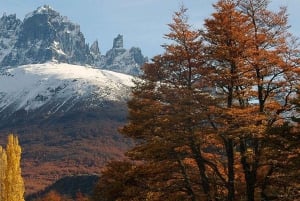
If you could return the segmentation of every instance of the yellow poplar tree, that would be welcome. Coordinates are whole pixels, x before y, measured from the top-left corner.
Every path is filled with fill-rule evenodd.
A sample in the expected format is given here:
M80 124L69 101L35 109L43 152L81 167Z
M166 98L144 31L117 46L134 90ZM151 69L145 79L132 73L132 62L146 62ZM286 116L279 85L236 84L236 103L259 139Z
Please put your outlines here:
M24 183L23 179L21 175L20 161L21 157L21 148L18 141L18 138L12 134L11 133L8 137L8 143L6 147L6 152L4 149L0 148L0 181L1 187L0 191L1 195L1 201L24 201L24 194L25 190Z
M7 157L5 149L2 148L2 146L0 146L0 199L1 201L6 200L5 187L4 180L5 182L6 175L7 159Z

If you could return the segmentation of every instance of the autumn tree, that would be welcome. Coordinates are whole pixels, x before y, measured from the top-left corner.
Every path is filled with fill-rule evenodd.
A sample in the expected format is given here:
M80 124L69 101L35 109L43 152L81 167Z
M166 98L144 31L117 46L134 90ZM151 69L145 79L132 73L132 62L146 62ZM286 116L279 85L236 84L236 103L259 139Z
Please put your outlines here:
M22 179L21 172L20 162L21 156L21 148L18 141L18 138L12 134L11 133L8 137L8 142L6 148L6 150L2 149L2 147L0 148L1 152L1 167L0 171L1 175L0 179L1 185L1 201L24 201L24 194L25 190L23 178Z
M236 10L236 2L228 0L226 1L219 1L213 5L216 11L210 18L206 19L204 24L205 30L202 35L206 43L206 49L205 47L206 56L207 70L211 73L206 75L205 79L209 82L211 87L216 87L217 91L216 95L219 99L218 109L210 114L210 119L216 134L215 138L221 138L220 145L221 153L225 153L227 159L220 162L225 164L226 173L223 177L227 177L224 185L227 190L227 200L231 201L235 200L236 171L235 166L237 166L235 153L236 149L236 137L235 130L241 126L234 123L233 118L237 117L235 113L237 107L242 108L246 107L248 98L246 94L249 90L251 86L247 77L248 70L244 63L245 48L247 49L249 38L245 35L249 30L248 19L240 12ZM219 166L215 171L221 171Z
M144 182L145 178L142 170L140 165L136 165L131 162L127 161L111 161L107 166L102 172L101 178L95 187L94 192L92 198L93 201L105 201L124 200L122 201L129 200L127 201L134 200L141 200L146 197L145 192L146 194L148 188L146 182Z
M7 157L5 149L3 149L0 145L0 197L1 201L4 200L6 200L6 195L5 182L4 182L6 178L7 161Z
M169 178L165 183L171 190L170 186L176 187L181 187L176 191L186 194L186 199L195 200L200 199L207 200L211 200L211 193L204 156L200 147L203 143L201 130L205 126L205 122L207 104L212 102L212 100L205 91L205 87L199 88L198 86L206 85L201 79L203 59L202 50L202 44L199 31L193 30L187 21L186 8L181 8L179 12L175 12L173 19L173 23L169 24L170 32L164 36L172 42L164 45L165 53L154 57L151 63L146 64L143 68L144 74L141 81L137 82L136 86L133 90L133 98L128 102L129 110L129 123L120 131L127 136L140 140L140 144L127 154L133 159L159 163L161 165L166 164L170 165L169 171L174 171L173 174L174 179ZM176 183L181 180L180 186ZM165 184L160 181L160 185Z
M263 193L268 182L259 183L258 179L262 170L268 167L268 171L262 180L266 181L279 166L273 164L280 159L278 154L286 156L287 153L275 146L276 139L282 139L278 133L272 133L274 127L280 126L289 119L285 117L290 108L289 99L295 88L298 78L294 71L299 65L299 58L297 57L298 47L289 45L290 36L288 32L286 8L281 8L279 12L273 12L267 9L269 1L247 0L236 1L232 0L221 0L215 5L216 11L205 23L204 39L207 43L208 68L212 69L212 76L209 76L213 87L216 86L224 98L224 103L219 106L218 114L213 114L212 125L222 140L227 158L228 190L228 200L234 200L235 176L236 172L233 166L242 167L246 186L245 193L248 201L252 201L258 197L257 192L262 192L261 196L268 200L267 195Z
M252 0L250 1L241 1L239 7L244 14L249 18L251 29L248 33L252 39L246 55L247 60L246 64L251 68L254 75L253 80L256 93L254 97L258 102L258 106L257 113L265 115L264 121L257 121L255 125L263 125L265 128L263 133L251 132L251 136L247 136L247 138L240 140L241 157L241 162L243 166L247 188L247 199L251 201L255 199L255 188L257 185L257 175L261 166L267 165L271 166L270 173L276 174L276 169L282 169L279 164L273 164L279 162L281 156L289 157L289 153L279 147L274 145L277 139L283 140L285 136L276 133L268 132L273 128L281 125L289 119L287 113L291 107L290 100L290 95L295 92L296 85L299 78L295 71L299 66L299 54L298 56L299 46L296 44L290 44L291 35L288 31L288 16L285 8L283 7L277 12L273 12L268 9L269 0L264 1ZM246 151L250 149L252 151L254 160L250 162L247 159ZM262 198L268 199L266 194L263 191ZM266 188L263 185L258 187ZM268 174L268 179L272 176ZM283 199L277 196L277 199ZM285 140L290 141L286 138ZM267 157L268 161L265 160Z
M291 111L294 105L290 100L295 94L299 78L299 50L296 41L288 32L286 8L282 8L277 12L268 11L268 1L248 0L219 0L214 6L215 12L205 21L203 31L195 30L189 25L185 7L173 15L173 22L169 24L170 32L164 36L171 42L163 45L165 52L155 57L143 66L144 73L140 79L135 80L135 86L132 91L132 99L128 102L129 114L129 121L119 132L136 140L136 146L127 152L127 157L138 163L122 166L111 163L103 174L104 178L97 192L114 190L120 192L119 196L108 200L215 200L244 200L248 201L278 199L294 199L296 194L288 195L288 190L284 189L289 177L297 174L296 165L299 158L299 150L296 142L299 132L291 121ZM296 192L298 182L294 181L287 185ZM283 170L287 165L294 170L290 172ZM116 195L108 192L107 196Z

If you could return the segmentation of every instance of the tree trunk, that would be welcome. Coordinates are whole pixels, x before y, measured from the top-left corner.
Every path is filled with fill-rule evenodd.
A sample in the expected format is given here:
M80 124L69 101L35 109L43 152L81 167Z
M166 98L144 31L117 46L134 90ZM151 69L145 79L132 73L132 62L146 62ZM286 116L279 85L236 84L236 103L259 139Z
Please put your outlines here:
M210 194L210 186L208 178L206 174L205 161L203 157L199 148L195 142L195 139L192 137L190 137L190 146L195 159L198 167L199 168L200 178L203 190L207 197L207 200L210 201L212 200Z
M255 183L256 177L255 179L254 175L252 171L248 173L246 173L246 181L247 189L246 193L247 201L254 201L255 187L255 185L256 181Z
M255 187L256 181L257 165L257 161L256 159L251 162L247 161L246 150L246 143L243 141L241 141L240 144L240 149L242 157L241 156L241 161L243 168L245 177L246 187L246 193L247 201L254 201L255 199ZM256 148L255 146L254 148Z
M228 181L227 186L228 192L227 197L228 201L234 201L235 199L235 194L234 179L235 181L234 174L235 176L234 169L234 153L233 142L231 139L227 139L225 143L227 156L228 174Z

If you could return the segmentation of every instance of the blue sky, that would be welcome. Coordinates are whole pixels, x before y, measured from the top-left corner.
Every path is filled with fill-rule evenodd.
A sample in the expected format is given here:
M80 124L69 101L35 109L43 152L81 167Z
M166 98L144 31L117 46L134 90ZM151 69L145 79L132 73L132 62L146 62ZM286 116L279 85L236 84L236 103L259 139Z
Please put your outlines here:
M162 36L168 32L167 24L171 22L173 13L183 4L188 8L188 13L190 20L190 24L193 24L195 28L200 28L205 18L209 17L213 11L212 4L217 0L0 0L0 16L4 13L9 14L17 14L18 18L23 19L26 14L34 10L38 7L44 5L49 5L62 14L60 15L66 16L72 21L80 25L82 31L86 38L86 42L91 44L94 40L98 40L100 45L100 49L103 54L112 47L113 39L119 34L124 35L124 44L125 48L129 48L133 46L140 47L144 55L150 57L163 52L161 45L166 42ZM287 6L290 17L290 25L292 25L291 31L295 36L300 37L300 0L273 0L271 4L271 8L277 10L280 5Z

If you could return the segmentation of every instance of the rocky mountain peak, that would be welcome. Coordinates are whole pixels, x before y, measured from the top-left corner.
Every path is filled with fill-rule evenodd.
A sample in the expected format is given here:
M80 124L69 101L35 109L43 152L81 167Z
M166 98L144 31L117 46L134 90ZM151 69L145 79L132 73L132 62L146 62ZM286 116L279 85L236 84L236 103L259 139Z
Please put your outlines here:
M97 68L111 70L123 73L131 74L135 75L140 73L139 67L146 61L139 48L135 48L128 50L123 47L123 36L119 34L113 41L113 47L105 55L101 55L98 42L97 40L90 46L85 42L85 38L83 34L80 30L80 26L70 21L67 17L63 16L47 4L38 8L32 12L26 15L23 21L17 19L15 15L3 16L0 20L0 67L15 66L42 63L53 61L64 63L84 65L91 65Z
M16 31L16 30L19 26L21 24L21 20L17 19L16 15L14 14L8 15L4 14L0 19L0 29L1 33L5 31L7 32L8 30L8 32L12 31Z
M146 56L145 58L142 53L140 48L134 47L133 47L129 49L125 49L123 46L123 36L119 34L118 34L116 38L114 40L112 49L108 50L100 65L102 68L114 71L128 74L133 75L137 75L141 74L141 70L140 67L148 60Z
M113 44L113 48L123 48L123 36L119 34L118 35L115 39L114 37Z
M29 64L44 63L48 61L56 61L77 64L90 64L90 54L88 45L85 43L85 39L82 33L81 33L79 25L70 22L67 17L62 16L56 11L49 6L45 5L26 15L20 27L20 30L17 36L17 39L10 52L1 60L0 66L13 66Z
M13 15L8 15L4 14L0 19L0 63L6 55L10 53L11 50L17 39L19 28L22 22L18 19L17 18L15 14Z
M101 55L101 53L99 47L98 40L97 40L93 42L90 48L90 52L94 55Z
M25 16L25 19L29 18L35 15L46 15L53 16L57 16L61 15L50 6L49 5L45 5L43 6L37 8L37 9L30 13Z

